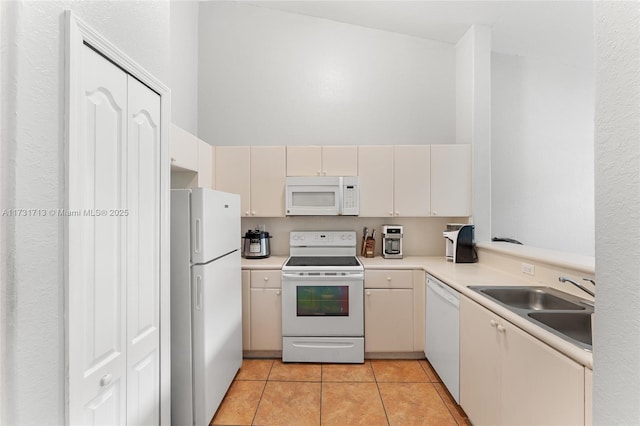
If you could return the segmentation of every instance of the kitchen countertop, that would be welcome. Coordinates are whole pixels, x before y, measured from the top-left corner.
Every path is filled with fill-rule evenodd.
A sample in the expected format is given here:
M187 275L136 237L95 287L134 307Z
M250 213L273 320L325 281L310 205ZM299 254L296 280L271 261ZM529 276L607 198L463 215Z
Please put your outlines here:
M454 289L470 299L476 302L577 362L592 370L593 358L592 353L584 350L551 333L514 313L501 305L468 288L472 285L533 285L540 286L541 284L523 276L510 273L480 263L460 264L455 264L440 256L407 256L402 259L386 259L379 256L372 258L358 257L366 270L385 269L421 269L450 285ZM280 270L289 256L271 256L264 259L242 259L242 269L251 270Z
M250 270L254 269L263 270L276 270L281 269L285 262L288 258L288 256L272 256L262 259L251 259L241 258L241 265L242 269Z
M385 259L381 257L367 258L359 257L366 269L421 269L448 284L463 295L471 299L572 359L588 368L593 370L593 353L584 350L551 333L514 313L514 312L468 288L472 285L533 285L540 286L541 284L532 280L487 266L480 263L462 264L455 264L440 256L434 257L408 256L402 259Z

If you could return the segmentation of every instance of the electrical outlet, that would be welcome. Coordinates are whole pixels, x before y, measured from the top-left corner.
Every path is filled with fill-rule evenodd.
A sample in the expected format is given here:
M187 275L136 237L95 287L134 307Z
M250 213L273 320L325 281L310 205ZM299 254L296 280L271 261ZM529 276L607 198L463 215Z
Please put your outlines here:
M532 275L532 276L535 275L535 267L533 264L525 263L521 263L521 272L525 274Z

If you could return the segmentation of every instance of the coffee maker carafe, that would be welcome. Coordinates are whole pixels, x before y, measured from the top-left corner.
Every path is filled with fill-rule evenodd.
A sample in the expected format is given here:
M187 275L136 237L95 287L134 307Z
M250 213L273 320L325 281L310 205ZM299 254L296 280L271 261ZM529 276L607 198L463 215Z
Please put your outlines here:
M402 249L403 226L399 225L383 225L382 229L383 239L383 243L382 252L383 258L403 258Z

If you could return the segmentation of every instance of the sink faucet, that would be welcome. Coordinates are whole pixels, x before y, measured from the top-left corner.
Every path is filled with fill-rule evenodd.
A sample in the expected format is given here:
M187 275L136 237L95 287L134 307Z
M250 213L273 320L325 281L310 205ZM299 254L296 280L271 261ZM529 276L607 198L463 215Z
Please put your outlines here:
M595 297L595 293L592 291L584 287L584 286L577 282L565 277L560 276L559 279L560 282L568 282L579 288L587 293L592 296Z

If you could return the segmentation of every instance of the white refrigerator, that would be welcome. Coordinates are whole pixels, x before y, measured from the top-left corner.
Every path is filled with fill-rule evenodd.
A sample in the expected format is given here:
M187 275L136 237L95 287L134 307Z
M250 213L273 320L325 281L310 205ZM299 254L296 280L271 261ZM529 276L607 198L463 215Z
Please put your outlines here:
M171 190L171 393L172 425L208 425L242 363L242 316L240 232L240 199L239 195L202 188L186 190Z

